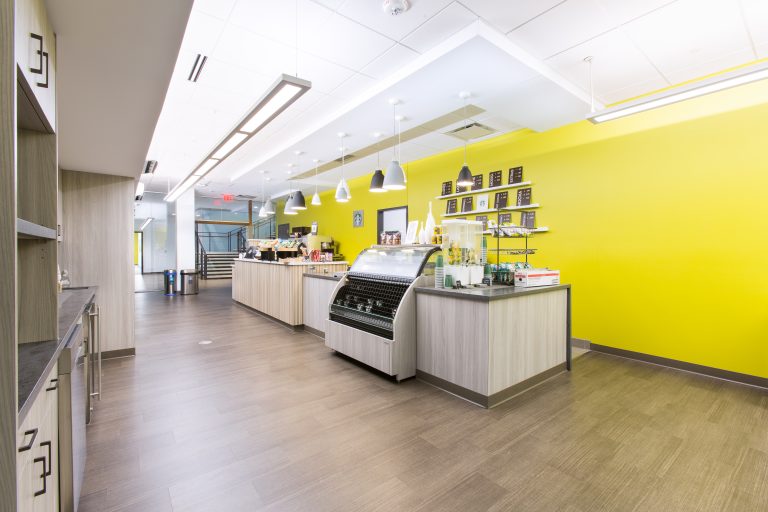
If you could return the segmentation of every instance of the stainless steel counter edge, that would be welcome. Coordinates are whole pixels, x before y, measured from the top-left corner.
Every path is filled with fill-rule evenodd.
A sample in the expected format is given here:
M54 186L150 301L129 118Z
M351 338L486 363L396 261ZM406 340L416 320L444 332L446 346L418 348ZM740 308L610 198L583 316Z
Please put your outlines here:
M75 289L65 290L59 295L58 330L58 338L54 340L32 343L26 343L18 345L18 425L23 422L32 404L41 390L45 385L44 379L48 375L63 349L77 329L77 322L88 304L92 303L98 288L94 286Z
M253 263L274 265L289 266L313 266L336 265L342 265L340 264L348 265L347 261L318 262L291 262L285 263L278 261L266 261L254 259L246 259L234 258L234 262L238 262Z
M448 297L463 300L471 300L485 302L508 299L528 295L529 295L571 288L571 284L561 284L559 285L521 288L521 287L498 285L484 288L452 289L442 289L431 287L421 287L415 288L416 294L420 293Z
M307 272L302 275L305 277L315 278L328 280L337 281L341 280L342 276L337 276L331 273Z

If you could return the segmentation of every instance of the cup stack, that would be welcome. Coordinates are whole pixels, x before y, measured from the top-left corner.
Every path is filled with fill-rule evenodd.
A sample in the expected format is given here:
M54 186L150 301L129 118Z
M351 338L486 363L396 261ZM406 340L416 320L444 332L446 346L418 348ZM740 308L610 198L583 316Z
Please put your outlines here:
M435 274L435 287L440 289L444 288L444 276L445 278L444 269L444 263L442 254L438 254L436 259Z

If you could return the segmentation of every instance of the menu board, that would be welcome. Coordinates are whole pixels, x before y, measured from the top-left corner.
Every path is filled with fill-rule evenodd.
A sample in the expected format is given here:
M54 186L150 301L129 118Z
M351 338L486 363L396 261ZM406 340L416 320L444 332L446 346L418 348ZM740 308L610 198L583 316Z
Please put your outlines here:
M473 210L473 198L474 197L471 196L462 198L461 208L461 212L469 212Z
M517 190L517 203L516 201L517 206L523 206L531 204L532 190L531 188L525 188Z
M492 187L497 187L502 185L502 170L497 170L499 171L494 171L489 174L489 187L494 188Z
M499 215L499 219L498 221L500 225L509 224L511 224L511 213L503 213Z
M534 229L535 225L536 211L527 211L525 212L521 212L520 226L527 228Z
M471 189L474 190L478 190L483 188L483 174L473 175L473 183Z
M479 215L475 217L475 220L478 221L482 222L483 229L484 231L487 229L488 217L487 215Z
M458 212L457 211L457 200L458 199L454 198L448 200L446 206L446 214L450 214Z
M523 166L515 167L509 169L508 184L515 184L523 182Z
M450 195L452 192L452 181L447 181L442 183L441 192L441 196Z
M457 193L461 193L469 191L471 188L471 186L461 186L457 183L455 191Z
M505 208L508 204L508 191L503 191L501 192L496 192L494 199L494 209Z

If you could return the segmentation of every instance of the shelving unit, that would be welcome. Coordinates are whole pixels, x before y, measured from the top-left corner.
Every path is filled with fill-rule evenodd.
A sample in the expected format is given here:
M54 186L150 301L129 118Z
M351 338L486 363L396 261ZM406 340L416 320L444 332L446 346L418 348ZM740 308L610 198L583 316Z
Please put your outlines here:
M525 211L539 208L541 206L537 203L533 203L529 205L515 206L509 206L499 209L493 209L475 210L464 212L459 212L447 214L443 214L442 217L454 217L461 216L482 214L489 213L496 213L500 210L505 212L508 211Z
M482 193L499 191L507 189L519 188L525 186L533 184L531 181L524 181L519 183L503 185L500 186L466 191L446 195L436 196L435 199L447 199Z
M522 235L502 236L498 236L494 235L494 230L486 230L482 232L485 235L490 235L496 238L522 238ZM536 228L522 228L527 230L531 233L541 233L550 231L548 227L540 227Z
M56 230L30 222L23 219L17 218L16 223L17 238L26 239L49 240L55 240L57 235Z

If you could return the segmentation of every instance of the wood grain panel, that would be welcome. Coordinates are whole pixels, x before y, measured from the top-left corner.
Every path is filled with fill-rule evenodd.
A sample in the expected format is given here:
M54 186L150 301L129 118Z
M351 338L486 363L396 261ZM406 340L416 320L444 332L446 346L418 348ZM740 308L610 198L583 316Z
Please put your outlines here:
M16 470L17 391L16 288L16 246L15 145L16 130L14 111L16 91L15 86L14 25L14 0L0 0L0 497L0 512L12 512L16 510L17 477Z
M489 395L498 392L565 362L566 352L567 290L557 290L550 292L524 296L508 300L493 301L490 303L489 354L490 372L489 379Z
M238 302L293 326L303 325L303 274L313 266L307 265L286 265L235 260L232 278L232 298ZM322 265L331 272L345 271L347 267L346 263Z
M53 29L49 22L44 0L16 0L15 22L16 26L15 39L15 49L16 61L23 74L23 79L29 84L29 88L40 107L41 113L45 116L47 124L52 127L56 127L56 44L56 40ZM40 43L30 38L30 32L43 36L43 51L48 52L48 88L35 85L45 79L44 75L30 73L31 66L37 67L39 58L36 53Z
M426 294L416 294L417 326L417 369L481 394L488 395L489 370L488 363L489 307L488 303Z
M331 299L338 281L303 276L303 324L316 330L324 332L329 315L329 307Z
M124 177L64 170L62 175L63 221L63 236L60 259L61 268L69 270L73 286L98 285L97 300L101 310L101 335L103 351L134 348L134 296L133 253L133 217L134 179Z
M17 183L18 209L17 216L25 220L53 229L57 228L57 191L58 173L56 135L26 130L19 130L17 144Z
M18 239L17 279L18 291L17 303L18 319L18 343L26 343L53 340L58 337L58 295L56 279L57 245L56 240L42 240Z

